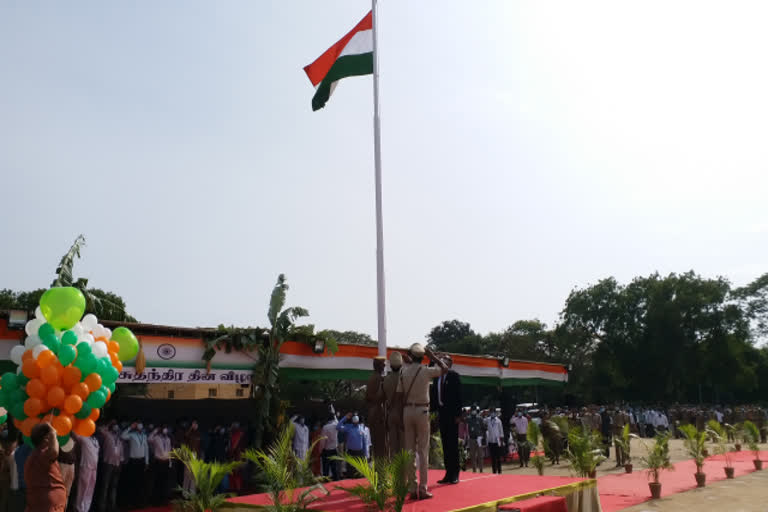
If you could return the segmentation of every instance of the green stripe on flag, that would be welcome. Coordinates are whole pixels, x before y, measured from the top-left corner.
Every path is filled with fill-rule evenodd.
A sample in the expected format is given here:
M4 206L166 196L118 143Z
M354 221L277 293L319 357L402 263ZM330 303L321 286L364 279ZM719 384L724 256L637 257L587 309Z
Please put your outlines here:
M373 52L354 55L346 55L337 59L317 88L316 92L312 99L312 110L316 111L324 107L330 97L332 84L340 79L352 76L359 76L373 74Z

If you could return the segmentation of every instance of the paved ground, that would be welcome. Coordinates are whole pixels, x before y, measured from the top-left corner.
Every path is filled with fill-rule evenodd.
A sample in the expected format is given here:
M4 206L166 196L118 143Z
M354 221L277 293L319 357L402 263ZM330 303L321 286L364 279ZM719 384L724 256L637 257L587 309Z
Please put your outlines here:
M709 511L736 512L768 512L768 470L754 472L731 480L725 480L709 484L704 489L697 489L677 494L658 500L650 501L625 509L624 512L667 512L692 511L702 512Z

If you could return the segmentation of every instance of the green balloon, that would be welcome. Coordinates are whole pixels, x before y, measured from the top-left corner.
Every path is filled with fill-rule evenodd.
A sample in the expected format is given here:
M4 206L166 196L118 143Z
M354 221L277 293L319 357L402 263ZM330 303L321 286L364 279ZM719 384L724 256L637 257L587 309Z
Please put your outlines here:
M58 355L60 361L63 366L67 366L75 360L77 353L75 347L69 344L63 344L59 350Z
M111 361L107 358L100 358L97 363L97 367L95 371L103 378L101 380L108 379L109 375L109 368L111 365Z
M9 393L6 392L2 389L0 389L0 407L3 407L7 409L7 407L10 403L9 402Z
M99 408L103 406L106 401L106 394L100 390L96 390L89 395L86 403L92 408Z
M9 403L13 404L18 403L22 403L29 397L24 390L20 388L16 388L18 389L14 390L8 395Z
M2 385L2 389L9 391L15 390L18 386L18 379L16 374L11 372L6 372L0 380L0 385Z
M71 287L56 287L48 290L40 297L40 307L44 317L55 328L61 330L67 330L73 327L82 317L86 307L86 302L85 298L81 292L75 288Z
M58 353L62 345L61 343L55 335L48 338L42 343L46 346L55 354L59 354Z
M112 340L117 341L120 347L118 354L119 359L122 361L128 361L136 357L139 349L139 344L135 335L128 329L124 327L119 327L112 332Z
M24 402L18 402L11 405L10 411L14 418L20 421L22 421L27 418L27 416L24 411Z
M7 420L7 415L4 415L0 416L0 425L3 425Z
M30 437L23 435L23 442L32 448L35 448L32 442Z
M96 357L91 353L83 355L78 355L75 365L81 370L82 375L83 379L88 375L94 372L97 364Z
M107 387L109 390L111 394L113 394L115 393L116 385L114 382L105 387Z
M70 439L70 435L65 435L67 436L57 436L58 441L60 446L62 446L66 444L69 440Z
M61 340L62 344L72 345L76 345L77 343L77 336L75 332L73 331L67 331L63 333Z
M40 326L38 332L38 336L44 343L48 339L55 338L55 330L53 326L49 323L45 323Z
M75 415L76 418L81 419L85 419L90 415L92 411L92 407L89 400L83 402L82 407ZM89 398L90 400L90 395Z
M82 342L77 344L76 348L79 356L83 356L87 354L91 354L92 350L89 344L84 342Z
M18 386L21 387L25 387L28 382L29 382L29 378L27 377L23 374L18 374L17 377Z

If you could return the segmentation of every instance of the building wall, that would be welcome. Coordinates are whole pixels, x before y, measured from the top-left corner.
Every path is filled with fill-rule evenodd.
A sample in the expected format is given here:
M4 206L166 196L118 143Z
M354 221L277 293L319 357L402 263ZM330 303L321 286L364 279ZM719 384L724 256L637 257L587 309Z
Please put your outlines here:
M179 400L202 399L246 399L250 397L251 385L225 384L192 384L184 383L182 384L148 384L146 394L148 398L157 399L172 399Z

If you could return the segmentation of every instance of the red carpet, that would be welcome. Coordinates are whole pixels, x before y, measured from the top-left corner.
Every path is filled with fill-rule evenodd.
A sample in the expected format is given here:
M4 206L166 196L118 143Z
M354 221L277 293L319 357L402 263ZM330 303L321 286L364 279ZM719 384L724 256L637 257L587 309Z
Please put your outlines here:
M603 512L615 512L623 509L650 500L650 495L647 472L638 470L639 465L635 465L635 471L631 474L614 474L598 477L598 490ZM679 462L674 465L675 471L663 471L659 479L662 485L662 497L690 490L696 487L694 476L696 469L693 460ZM707 475L707 483L726 479L724 471L725 464L723 455L706 458L703 470ZM736 477L755 471L753 463L754 456L752 452L743 451L730 454ZM760 452L760 459L765 462L768 457L768 452Z
M544 476L479 474L473 473L462 473L460 485L431 485L430 490L435 497L429 500L405 502L404 512L445 512L490 502L495 502L503 499L576 483L583 480L579 478ZM331 491L330 495L314 503L310 508L331 512L341 511L348 512L368 512L369 510L359 499L336 487L340 485L347 487L365 482L363 480L348 480L339 482L326 484L326 488ZM232 498L229 502L253 505L263 505L271 503L266 495L260 494ZM435 482L442 478L444 471L430 471L429 480Z

